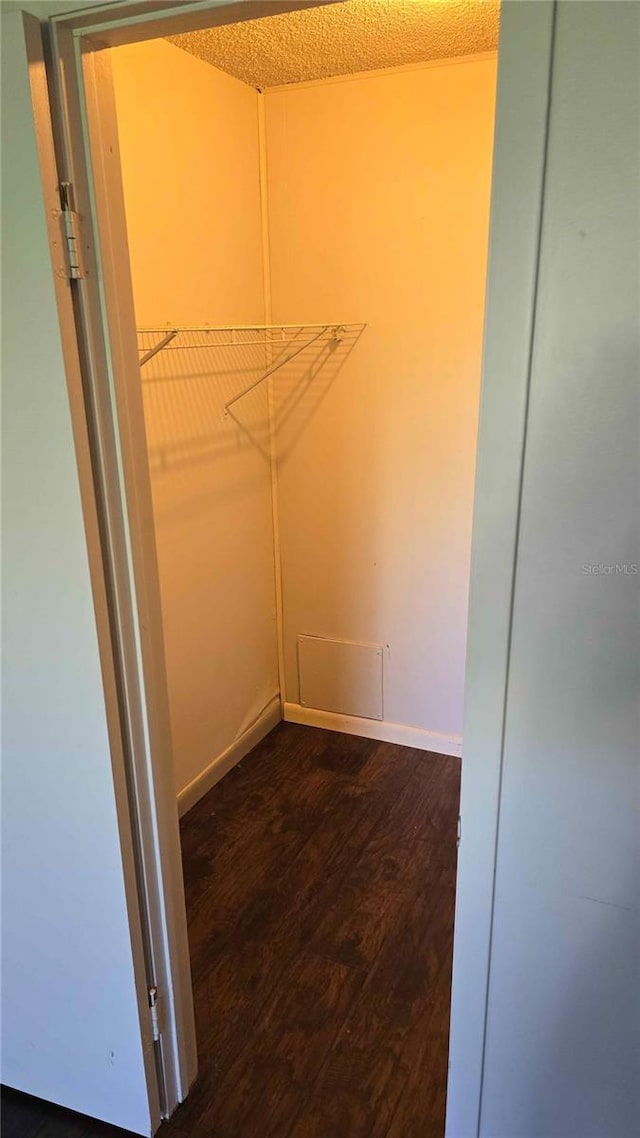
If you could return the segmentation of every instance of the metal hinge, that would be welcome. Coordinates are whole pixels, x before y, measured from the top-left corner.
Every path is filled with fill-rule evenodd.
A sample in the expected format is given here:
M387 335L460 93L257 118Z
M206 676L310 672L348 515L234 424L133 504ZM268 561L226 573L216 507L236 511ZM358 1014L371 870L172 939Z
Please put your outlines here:
M84 266L80 215L72 209L72 185L67 182L62 182L59 186L61 209L57 212L60 220L62 241L65 253L66 269L65 275L70 279L82 279L86 277L86 270Z
M148 994L153 1040L155 1042L159 1042L161 1034L160 1012L159 1005L159 1000L157 987L153 986L148 989Z
M461 817L459 814L457 821L457 837L456 844L458 850L460 848L461 840Z

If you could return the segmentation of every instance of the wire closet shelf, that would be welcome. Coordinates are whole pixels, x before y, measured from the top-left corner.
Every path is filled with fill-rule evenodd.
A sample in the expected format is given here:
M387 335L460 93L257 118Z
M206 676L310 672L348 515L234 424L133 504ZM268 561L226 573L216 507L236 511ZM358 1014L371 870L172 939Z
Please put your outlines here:
M253 347L265 348L266 367L257 379L235 395L224 406L224 414L228 414L233 405L256 388L282 367L314 344L326 343L332 348L336 348L347 337L354 326L345 324L285 324L279 325L213 326L182 326L138 329L139 364L141 368L161 352L177 350Z

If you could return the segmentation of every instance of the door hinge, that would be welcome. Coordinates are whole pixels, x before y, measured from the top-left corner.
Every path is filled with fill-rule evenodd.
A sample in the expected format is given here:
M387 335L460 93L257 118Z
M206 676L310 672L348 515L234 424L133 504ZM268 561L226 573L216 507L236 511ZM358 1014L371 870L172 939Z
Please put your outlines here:
M457 833L456 846L458 850L460 848L461 840L461 817L462 816L458 815L457 824Z
M83 252L80 214L72 209L72 185L67 182L62 182L59 186L61 209L57 213L60 221L62 242L65 256L65 270L64 275L69 279L84 279L86 275Z
M159 1042L161 1035L161 1025L160 1016L159 999L157 987L151 986L148 990L148 994L153 1042Z

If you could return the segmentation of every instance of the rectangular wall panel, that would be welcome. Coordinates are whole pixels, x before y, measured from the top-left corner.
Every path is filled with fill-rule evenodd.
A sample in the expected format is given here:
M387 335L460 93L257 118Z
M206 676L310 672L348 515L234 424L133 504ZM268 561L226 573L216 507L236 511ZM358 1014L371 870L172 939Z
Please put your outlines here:
M298 639L298 659L301 706L364 718L383 720L383 650L381 646L355 643L302 635Z

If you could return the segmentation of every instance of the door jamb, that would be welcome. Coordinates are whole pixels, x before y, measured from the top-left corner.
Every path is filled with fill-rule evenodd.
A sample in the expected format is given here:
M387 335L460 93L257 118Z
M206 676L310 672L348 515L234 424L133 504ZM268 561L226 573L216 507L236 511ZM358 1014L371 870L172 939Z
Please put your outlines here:
M151 1034L148 992L158 989L160 1034L155 1051L155 1079L147 1072L153 1128L185 1098L198 1070L177 808L171 753L168 697L150 483L138 367L124 205L119 170L117 130L106 47L333 2L341 0L193 0L176 4L161 0L126 0L51 18L45 40L54 145L45 193L49 215L59 210L58 189L63 181L72 185L72 207L80 216L85 278L64 282L60 310L70 391L75 392L76 436L85 439L86 460L79 468L114 768L123 790L118 803L118 822L130 860L123 856L145 1053L148 1061ZM50 228L54 256L62 253Z
M68 279L59 223L60 200L58 190L60 176L54 142L54 126L46 72L42 28L39 20L30 13L21 12L35 124L35 132L50 250L76 460L98 643L113 780L117 823L123 870L123 878L129 925L145 1076L149 1103L149 1119L153 1131L161 1120L161 1105L145 984L147 972L145 937L139 902L134 834L130 821L130 788L121 721L114 643L112 635L108 584L103 555L102 525L94 483L94 458L83 381L80 346L76 331L72 282Z
M503 770L503 751L517 565L517 552L523 476L550 111L556 0L524 0L502 4L501 17L482 380L475 488L465 690L460 837L456 899L446 1138L476 1138L480 1134L486 1031L489 1009L491 945L494 914L494 890Z

